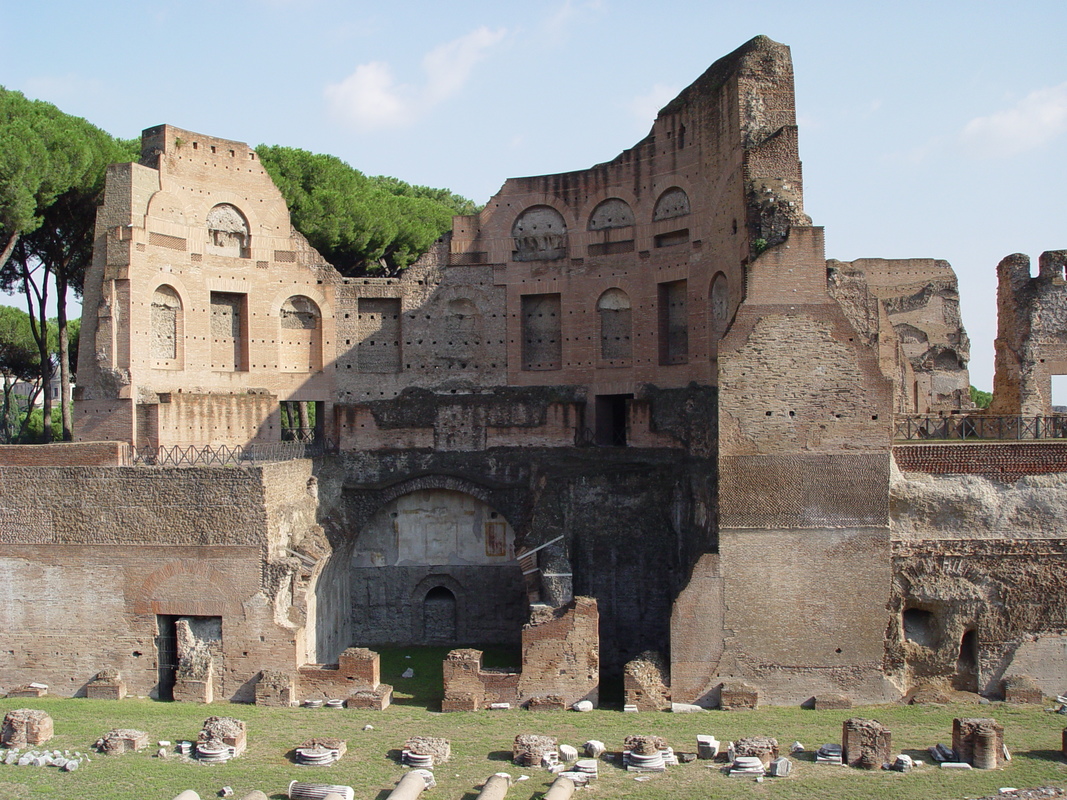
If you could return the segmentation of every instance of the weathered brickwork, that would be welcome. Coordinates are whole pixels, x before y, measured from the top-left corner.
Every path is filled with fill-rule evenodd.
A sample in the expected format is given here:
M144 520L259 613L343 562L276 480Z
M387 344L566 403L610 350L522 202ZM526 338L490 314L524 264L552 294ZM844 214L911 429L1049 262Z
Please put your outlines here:
M165 620L217 617L223 634L212 665L214 697L221 699L252 700L252 679L263 667L291 670L306 660L304 633L292 620L304 613L294 585L299 579L298 563L285 553L315 533L302 527L314 518L314 503L304 487L310 475L310 462L290 462L253 468L154 469L105 467L1 468L7 525L0 530L0 573L13 601L3 604L3 624L15 655L0 666L0 686L10 687L34 679L50 685L56 694L85 694L88 683L105 667L119 671L131 694L155 696L166 679L158 642ZM49 526L30 542L20 523L23 514L48 514ZM286 498L294 484L304 498Z
M1014 481L1023 476L1056 473L1067 473L1067 445L1053 441L1037 443L999 442L995 444L895 445L893 452L896 463L902 471L936 474L974 474L1007 481Z
M599 678L599 647L597 602L593 599L579 596L565 606L554 608L541 605L533 606L530 622L522 628L522 665L519 671L482 668L482 651L470 649L452 650L443 663L444 679L443 711L468 711L486 708L495 703L505 703L543 709L565 709L580 701L598 702Z

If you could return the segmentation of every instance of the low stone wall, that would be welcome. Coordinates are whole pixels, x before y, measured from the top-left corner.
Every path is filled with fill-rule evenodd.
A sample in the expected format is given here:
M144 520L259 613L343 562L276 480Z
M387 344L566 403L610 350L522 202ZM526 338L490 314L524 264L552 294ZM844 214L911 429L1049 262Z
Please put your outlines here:
M66 442L43 445L0 445L0 467L32 467L51 466L74 467L121 466L127 463L129 448L125 442Z

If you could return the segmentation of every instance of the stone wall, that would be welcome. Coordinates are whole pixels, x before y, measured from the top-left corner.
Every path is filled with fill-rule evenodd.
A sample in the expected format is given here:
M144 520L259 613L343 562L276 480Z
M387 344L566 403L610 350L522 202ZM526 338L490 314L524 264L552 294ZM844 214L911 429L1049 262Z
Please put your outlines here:
M1062 533L1067 474L1034 475L1012 484L975 475L908 475L895 474L892 486L892 535L893 590L886 667L906 688L928 680L948 680L958 687L998 695L1005 675L1031 675L1046 694L1063 692L1060 682L1067 666L1067 617L1059 600L1067 589L1067 542Z
M716 703L717 679L742 679L759 690L760 698L772 703L799 703L818 693L842 693L867 702L887 701L899 695L882 671L891 572L889 562L889 484L892 385L877 347L863 336L828 292L821 229L793 227L785 243L762 254L749 268L748 296L719 347L718 560L699 563L695 579L711 593L706 599L687 592L672 621L672 642L693 638L709 644L718 661L702 666L689 646L677 655L681 680L671 682L675 702ZM718 616L700 619L701 610Z
M290 621L293 564L269 556L289 541L271 542L270 535L284 535L273 517L285 512L298 524L301 516L271 506L267 496L276 485L307 484L311 462L292 462L251 468L179 469L69 467L0 469L5 492L0 511L0 570L5 593L2 624L17 655L0 666L0 686L42 681L60 695L84 694L85 684L104 668L118 669L133 695L155 695L159 681L157 640L162 617L217 617L221 620L222 642L214 668L216 698L251 700L253 679L261 668L293 669L300 660L297 625Z
M94 466L122 466L128 459L128 449L120 442L102 442L80 443L65 442L46 445L7 445L0 447L0 467L26 467L49 466L85 467Z

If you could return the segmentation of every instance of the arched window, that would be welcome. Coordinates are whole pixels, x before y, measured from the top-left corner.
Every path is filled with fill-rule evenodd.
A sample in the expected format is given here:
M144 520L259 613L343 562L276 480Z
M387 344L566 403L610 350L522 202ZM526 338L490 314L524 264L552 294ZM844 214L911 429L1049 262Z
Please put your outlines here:
M182 303L176 291L170 285L160 285L153 294L150 317L151 329L151 355L156 367L181 368L182 341L184 333L183 324Z
M316 303L306 296L292 296L283 303L280 312L280 340L279 367L280 371L299 372L317 372L322 370L322 328L321 313Z
M559 212L548 206L532 206L521 213L512 226L512 235L514 242L513 261L556 260L563 258L567 255L567 232L565 220Z
M588 224L588 230L595 231L620 228L634 225L634 217L632 209L625 201L619 198L610 198L598 204L590 216Z
M248 223L241 211L231 204L218 204L210 211L207 218L208 235L207 252L227 256L248 258L250 254L250 233Z
M666 220L684 216L690 214L690 204L689 199L685 191L677 187L672 187L663 192L657 201L653 213L653 221Z
M600 324L600 355L602 360L617 362L629 362L632 357L632 311L629 297L622 289L613 288L605 291L598 300L597 308Z

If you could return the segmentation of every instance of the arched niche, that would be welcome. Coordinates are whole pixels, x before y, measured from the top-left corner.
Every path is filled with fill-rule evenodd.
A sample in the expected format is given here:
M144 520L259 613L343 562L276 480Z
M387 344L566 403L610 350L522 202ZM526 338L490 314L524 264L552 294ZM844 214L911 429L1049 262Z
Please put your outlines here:
M667 220L685 216L690 213L690 204L688 196L685 191L678 187L672 187L662 193L656 203L653 212L653 221Z
M235 205L224 203L213 207L207 217L208 237L206 252L218 255L247 258L250 254L250 229L246 217Z
M603 361L628 362L632 357L632 309L630 299L626 292L618 288L611 288L602 293L596 303L600 326L600 356Z
M540 205L528 208L519 215L512 226L512 234L514 247L512 255L514 261L557 260L567 256L567 228L563 216L551 206Z
M348 645L487 644L514 645L519 641L528 610L522 570L515 556L515 533L505 518L481 499L456 489L422 488L401 495L383 504L333 555L315 586L318 661L327 662Z
M156 288L152 296L150 317L151 333L151 356L155 367L162 368L181 369L183 360L184 328L183 306L180 297L172 286L164 284Z
M634 225L634 214L628 203L620 198L608 198L597 205L590 216L588 223L588 231L596 231L614 229L626 227Z
M318 372L322 370L322 320L320 308L313 300L305 296L297 295L288 298L281 306L279 323L280 330L279 370L287 372Z

